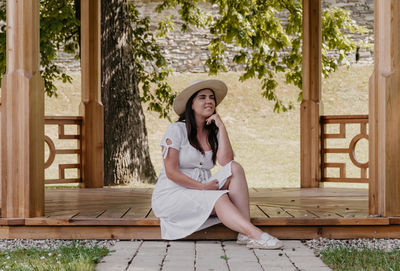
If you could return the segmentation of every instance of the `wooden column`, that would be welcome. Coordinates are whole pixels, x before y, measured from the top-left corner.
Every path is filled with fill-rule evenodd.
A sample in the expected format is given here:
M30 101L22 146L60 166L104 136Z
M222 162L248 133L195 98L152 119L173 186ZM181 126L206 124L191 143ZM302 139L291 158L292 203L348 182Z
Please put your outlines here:
M375 64L373 76L370 80L370 143L370 213L386 216L400 216L400 2L397 0L375 0Z
M369 79L369 129L368 134L369 148L369 191L369 215L379 215L378 207L379 205L384 206L378 203L379 181L378 183L377 166L376 154L377 152L376 146L377 139L376 135L377 121L376 114L375 110L378 108L374 105L376 99L374 98L375 92L375 72L373 72ZM375 56L375 64L377 60Z
M1 136L2 132L1 131L2 127L1 122L1 88L0 91L0 205L2 201L1 198L2 200L2 191L1 193L2 189L2 163L1 159L2 157L1 151L2 153L2 143ZM1 212L0 214L1 216Z
M303 99L301 105L300 119L301 123L300 140L301 148L300 152L301 180L301 187L306 188L318 187L320 179L320 139L319 108L321 92L321 45L322 41L321 34L321 4L320 0L303 0L303 48L302 46L303 60L302 72L303 80Z
M7 0L7 65L6 74L2 81L2 91L1 128L2 182L2 217L9 218L20 218L44 215L44 99L43 82L39 72L39 0Z
M80 107L81 115L84 117L82 133L83 137L82 152L82 176L85 187L92 188L96 188L103 187L104 183L104 131L103 108L101 101L101 58L100 41L101 37L100 32L100 0L83 0L81 3L81 49L82 101Z

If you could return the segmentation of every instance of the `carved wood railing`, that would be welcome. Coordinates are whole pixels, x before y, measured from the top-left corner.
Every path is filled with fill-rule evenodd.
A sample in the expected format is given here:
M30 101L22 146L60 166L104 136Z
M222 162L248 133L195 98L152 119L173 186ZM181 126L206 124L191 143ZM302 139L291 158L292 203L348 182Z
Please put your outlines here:
M369 166L368 161L363 163L358 161L355 152L356 145L362 139L368 140L368 135L367 131L368 123L368 115L338 115L334 116L320 116L321 138L321 182L337 182L360 183L368 183L369 181L367 170ZM69 154L77 154L76 163L58 163L58 178L46 179L45 184L70 183L78 183L82 182L81 172L82 146L81 130L82 126L82 117L51 117L47 116L45 119L45 126L58 125L58 140L76 140L76 148L69 148L57 149L53 140L49 136L45 135L45 141L49 149L49 154L45 164L45 169L47 169L54 163L56 155ZM359 125L359 133L353 137L347 147L342 148L332 147L328 147L328 141L331 139L342 139L346 142L346 124ZM348 177L346 170L346 163L349 159L355 167L360 169L360 177ZM343 162L332 161L327 158L328 154L344 154L348 155L347 161ZM77 169L77 176L73 178L66 178L65 169ZM73 125L77 127L75 134L65 134L65 125ZM329 133L326 126L335 125L339 128L337 133ZM333 168L339 169L339 176L333 176L328 173L328 170Z
M82 146L81 130L82 126L82 117L52 116L45 116L45 127L58 125L57 138L52 138L45 133L45 142L49 149L48 153L49 153L48 157L45 163L45 169L48 169L54 162L57 155L76 154L76 163L70 163L71 159L67 159L68 163L62 161L58 163L58 178L45 179L45 184L74 183L78 183L82 182L81 172ZM76 142L69 142L69 145L75 145L75 147L57 148L53 140L62 141L71 140ZM76 174L72 177L68 177L66 173L66 169L76 169ZM67 126L75 126L75 133L66 134L66 130ZM58 144L62 146L66 144Z
M362 139L368 140L367 125L368 127L368 115L340 115L336 116L320 116L321 136L321 182L337 182L360 183L368 183L369 181L367 170L369 166L368 161L363 163L358 161L355 152L356 144ZM353 165L360 170L359 177L349 177L346 171L346 165L349 159ZM346 134L347 126L351 124L359 126L359 131L350 140L346 138ZM330 139L342 140L346 147L332 147L329 143ZM347 161L338 162L337 157L333 158L334 157L327 158L331 154L344 154L348 155ZM327 170L331 168L339 169L339 173L338 176L333 176ZM335 126L340 130L336 133L327 132L330 126ZM336 161L332 161L334 158Z
M75 117L76 116L45 116L45 127L48 126L58 125L57 140L74 140L76 144L76 148L56 148L56 144L54 142L55 138L51 138L51 137L45 134L45 143L49 147L48 153L49 153L45 163L45 174L55 161L56 155L75 154L77 155L76 159L76 163L58 163L58 177L50 179L45 179L45 184L75 183L81 183L82 181L81 173L82 145L81 131L83 118L79 116ZM76 134L66 134L66 126L76 126ZM76 169L77 171L74 177L67 177L65 170L67 169ZM1 98L0 100L0 113L1 111Z

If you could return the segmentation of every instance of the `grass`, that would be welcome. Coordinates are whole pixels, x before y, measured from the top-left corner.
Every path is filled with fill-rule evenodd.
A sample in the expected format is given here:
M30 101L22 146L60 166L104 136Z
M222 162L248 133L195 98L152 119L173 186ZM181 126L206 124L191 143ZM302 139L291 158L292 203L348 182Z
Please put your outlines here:
M331 248L321 251L320 254L324 263L334 270L338 271L367 270L400 270L400 251L396 250L388 252L381 250L371 249L367 248L359 249L340 247L338 248Z
M32 270L46 270L50 271L55 270L61 270L70 271L77 270L84 271L95 270L96 263L103 257L108 254L109 250L106 248L100 248L96 246L90 248L82 246L73 246L69 247L61 247L57 249L45 250L41 250L34 248L29 249L5 250L0 251L0 270L11 270L15 271Z
M273 113L273 104L260 95L260 81L255 79L247 80L243 82L239 81L239 73L230 72L221 74L217 78L226 82L229 88L227 97L218 107L218 111L226 125L236 155L235 159L242 164L246 172L249 187L299 187L300 173L300 123L299 104L296 104L296 109L286 113ZM322 82L321 114L327 115L336 114L368 114L368 81L373 69L373 65L355 65L347 69L343 67ZM72 73L73 80L72 84L57 83L58 90L58 98L52 98L46 97L46 115L78 115L81 96L80 89L80 73ZM159 119L157 113L145 111L146 121L151 159L157 173L161 170L162 162L159 142L169 122L165 119ZM174 90L179 91L196 79L208 78L207 74L180 73L172 75L168 80ZM286 101L297 99L298 89L283 83L283 77L279 77L278 94ZM46 178L55 178L58 173L57 162L65 162L70 163L72 155L57 155L56 161L50 169L46 171ZM356 151L359 158L364 161L368 158L367 151L368 145L365 140L360 142L360 147ZM368 187L363 184L343 184L331 183L324 186L357 187ZM359 174L357 169L348 163L346 170L350 176ZM46 128L46 133L55 137L58 127ZM350 135L357 133L357 128L355 127L346 132ZM133 182L133 185L141 187L152 187L152 186ZM74 177L75 172L67 172L67 176ZM338 157L336 161L340 162L347 157ZM172 119L176 120L175 115L171 112ZM75 144L63 142L62 144Z

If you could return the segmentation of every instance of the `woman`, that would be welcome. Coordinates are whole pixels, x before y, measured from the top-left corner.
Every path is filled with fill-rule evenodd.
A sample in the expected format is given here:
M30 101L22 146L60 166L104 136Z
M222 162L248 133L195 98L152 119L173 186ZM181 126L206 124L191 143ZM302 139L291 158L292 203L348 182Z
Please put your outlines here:
M246 245L250 248L275 249L282 247L282 242L257 228L250 221L248 188L243 168L237 162L233 161L234 155L225 126L215 109L225 96L227 92L227 86L221 80L203 80L193 82L176 97L173 106L174 110L179 116L179 120L169 125L161 142L164 165L152 195L152 206L154 214L160 219L162 238L171 240L183 238L197 231L221 222L232 230L239 232L237 243ZM223 167L211 177L210 171L217 162Z

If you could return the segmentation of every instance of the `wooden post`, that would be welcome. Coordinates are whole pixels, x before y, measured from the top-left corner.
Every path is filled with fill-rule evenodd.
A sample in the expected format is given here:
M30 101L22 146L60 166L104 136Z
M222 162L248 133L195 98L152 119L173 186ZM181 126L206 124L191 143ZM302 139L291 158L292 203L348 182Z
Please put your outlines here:
M1 129L2 129L1 120L2 116L1 118L1 88L0 91L0 205L2 201L1 198L2 200L2 191L1 193L2 189L2 162L1 160L2 156L1 151L2 153L2 147L1 143L2 145L1 134L2 134Z
M101 65L100 58L101 54L100 45L100 0L85 0L81 2L81 58L82 90L82 101L80 107L80 112L83 117L82 142L82 176L85 187L92 188L104 187L104 133L103 106L101 102Z
M369 191L369 215L379 215L378 206L383 205L378 203L379 185L376 167L377 166L376 147L377 138L376 135L377 119L375 110L378 108L374 106L375 98L375 73L373 72L369 79L369 133L368 138L369 136Z
M370 175L371 181L370 190L370 214L376 214L386 216L400 216L400 113L400 2L396 0L375 0L375 64L373 77L370 81L370 133L372 136L370 142Z
M44 99L43 82L39 72L39 0L7 0L7 65L6 74L2 81L2 101L1 124L2 142L1 146L2 164L2 218L22 218L44 215Z
M301 148L300 152L301 176L301 187L306 188L319 187L320 175L320 140L319 107L321 92L321 45L322 41L321 34L321 4L320 0L303 0L303 64L302 68L303 84L303 99L301 104L300 121L300 138Z

